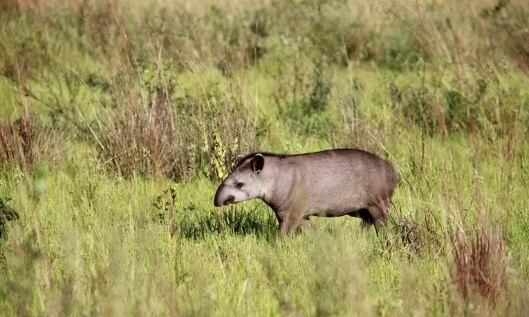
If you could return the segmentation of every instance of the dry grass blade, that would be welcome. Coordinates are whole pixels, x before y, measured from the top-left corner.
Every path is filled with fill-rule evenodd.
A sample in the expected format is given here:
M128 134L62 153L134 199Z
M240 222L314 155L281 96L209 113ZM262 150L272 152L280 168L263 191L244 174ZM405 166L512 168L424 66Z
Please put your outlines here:
M170 174L173 162L178 150L173 142L176 131L173 122L173 113L168 105L160 104L143 109L130 111L125 110L118 114L100 137L109 163L114 170L127 177L136 173L144 175L159 174Z
M462 233L454 234L451 240L453 248L454 273L454 278L459 290L466 300L476 295L479 295L495 303L506 286L506 274L508 263L507 251L505 242L500 231L482 226L469 237Z

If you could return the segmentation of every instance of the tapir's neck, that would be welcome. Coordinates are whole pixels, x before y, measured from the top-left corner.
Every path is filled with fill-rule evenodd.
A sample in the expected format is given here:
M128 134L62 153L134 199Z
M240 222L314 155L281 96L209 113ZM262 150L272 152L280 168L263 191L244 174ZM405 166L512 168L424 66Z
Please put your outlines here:
M270 169L266 178L267 179L264 185L264 190L261 199L276 212L280 211L284 206L292 185L292 172L290 169L286 169L284 159L274 158L276 157L268 158L266 164L269 164Z
M273 175L273 177L268 178L263 187L263 192L260 198L264 202L269 206L276 212L279 205L277 201L276 192L274 187L276 182L275 179L275 175Z
M276 212L280 211L281 207L283 206L281 196L277 194L275 190L271 190L273 191L269 192L261 197L262 200L271 208Z

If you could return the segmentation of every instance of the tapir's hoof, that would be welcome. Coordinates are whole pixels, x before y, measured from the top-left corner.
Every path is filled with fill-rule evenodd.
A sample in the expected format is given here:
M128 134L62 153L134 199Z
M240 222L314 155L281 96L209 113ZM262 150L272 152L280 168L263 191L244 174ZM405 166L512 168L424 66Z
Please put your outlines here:
M311 232L313 229L313 224L308 220L305 220L301 221L297 228L297 231L300 232L304 233Z

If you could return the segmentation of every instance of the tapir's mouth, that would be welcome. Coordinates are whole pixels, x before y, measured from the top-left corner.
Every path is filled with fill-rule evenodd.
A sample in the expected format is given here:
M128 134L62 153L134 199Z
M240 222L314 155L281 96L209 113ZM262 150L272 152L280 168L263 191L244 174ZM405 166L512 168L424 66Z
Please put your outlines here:
M230 195L223 203L223 205L228 205L234 202L235 198L233 195Z
M218 207L222 205L226 205L230 204L234 202L235 198L233 195L230 195L224 200L222 202L219 196L221 196L217 194L215 197L214 202L215 207Z

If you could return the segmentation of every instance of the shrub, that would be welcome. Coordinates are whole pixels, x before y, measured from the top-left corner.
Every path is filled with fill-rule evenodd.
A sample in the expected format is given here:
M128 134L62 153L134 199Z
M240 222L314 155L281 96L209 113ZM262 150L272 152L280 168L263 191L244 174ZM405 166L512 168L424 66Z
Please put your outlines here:
M0 123L0 167L5 167L9 165L14 164L27 171L31 171L35 164L42 161L53 164L59 160L60 150L60 141L62 138L62 131L46 127L35 119L30 115L25 115L13 122L7 123L4 122Z
M421 83L415 82L398 85L390 82L389 89L389 98L393 108L402 114L407 121L416 125L429 135L438 134L448 135L453 132L483 132L485 136L491 136L512 133L512 129L525 119L526 97L523 89L517 88L504 89L499 83L499 78L494 75L489 75L477 69L470 69L465 72L463 77L449 80L441 80L435 72L433 78L423 79Z
M303 69L303 66L295 66L294 74L285 75L282 79L286 82L280 85L278 90L273 93L273 98L278 108L278 117L289 127L301 134L309 134L324 135L330 131L331 122L328 110L329 106L329 102L332 86L329 76L325 71L325 66L329 66L321 59L310 62L310 69Z
M520 68L526 72L529 72L529 30L527 27L527 20L529 13L528 8L520 3L505 0L498 0L494 6L482 9L480 17L484 20L487 33L487 38L493 42L497 47L501 47L502 51L509 55Z
M19 216L17 212L12 208L6 204L2 198L0 198L0 237L1 239L4 235L5 230L6 226L9 221L14 221L19 219ZM1 255L0 253L0 257L1 259Z
M122 110L115 114L106 122L107 126L102 127L98 137L100 154L109 168L126 177L136 174L145 175L160 174L173 174L175 156L178 154L172 140L176 133L173 118L174 114L169 106L162 104L154 104L144 109L138 108L127 111Z
M113 108L106 117L99 120L99 125L95 126L93 139L97 146L101 160L107 168L124 177L162 175L175 179L184 179L201 172L212 178L223 178L238 154L249 152L255 147L255 128L252 116L244 113L244 105L227 92L214 87L203 96L197 97L187 94L177 97L175 93L175 80L157 69L151 77L143 79L144 85L137 91L125 96L116 95L112 98L115 103L106 106Z
M419 87L413 86L409 86L402 89L395 86L390 86L390 96L391 100L402 112L405 118L412 123L420 126L423 130L429 134L439 133L447 134L449 130L447 126L445 110L442 100L436 91L426 86Z

